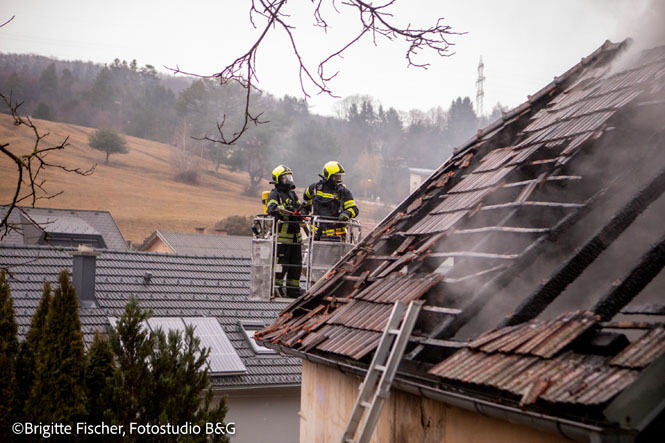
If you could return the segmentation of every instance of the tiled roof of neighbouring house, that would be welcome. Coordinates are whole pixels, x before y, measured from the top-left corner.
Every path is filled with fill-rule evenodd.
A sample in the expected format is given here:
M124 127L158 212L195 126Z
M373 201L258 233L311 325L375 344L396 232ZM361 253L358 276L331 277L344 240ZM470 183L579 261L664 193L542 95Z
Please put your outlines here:
M174 253L181 255L214 256L241 257L250 257L251 253L251 244L252 238L249 236L235 236L210 234L166 232L158 230L152 233L144 242L140 249L143 250L154 241L158 239L165 243Z
M17 207L11 212L8 222L12 227L6 236L0 240L0 245L10 245L21 246L38 244L48 246L52 237L54 245L78 246L77 240L89 241L101 236L104 245L94 247L123 251L130 250L110 212L106 211L43 208ZM0 210L0 215L5 215L6 207L2 206ZM40 228L34 229L36 224Z
M97 308L79 308L85 342L90 344L95 330L108 331L110 317L120 317L130 296L137 298L141 307L151 309L154 317L214 317L222 327L247 370L246 374L214 376L214 384L219 387L265 386L272 385L298 385L300 381L300 359L276 354L256 354L243 331L240 322L248 319L270 325L284 305L278 303L248 301L250 270L249 258L197 257L137 252L106 251L96 258L95 293ZM44 281L50 281L54 286L62 269L72 270L71 248L17 247L0 246L0 266L9 268L11 289L21 338L25 335L42 293Z

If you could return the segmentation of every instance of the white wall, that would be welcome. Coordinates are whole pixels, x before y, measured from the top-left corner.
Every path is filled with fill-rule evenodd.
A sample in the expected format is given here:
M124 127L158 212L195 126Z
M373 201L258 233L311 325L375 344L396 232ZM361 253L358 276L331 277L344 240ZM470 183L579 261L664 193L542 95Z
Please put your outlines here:
M232 443L259 443L263 442L278 443L295 443L299 441L300 387L291 387L287 388L269 388L226 391L228 412L226 418L226 422L236 422L236 434L230 438Z

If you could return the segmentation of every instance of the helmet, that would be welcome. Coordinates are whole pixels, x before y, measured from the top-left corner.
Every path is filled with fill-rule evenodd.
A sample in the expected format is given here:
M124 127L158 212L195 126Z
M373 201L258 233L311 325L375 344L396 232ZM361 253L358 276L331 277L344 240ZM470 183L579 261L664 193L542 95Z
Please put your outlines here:
M273 183L277 186L283 185L293 190L295 187L293 179L293 174L291 170L288 166L284 165L279 165L272 171L272 175Z
M339 162L335 161L330 161L324 165L323 170L323 178L327 180L331 179L337 182L342 182L342 176L345 172L344 168Z

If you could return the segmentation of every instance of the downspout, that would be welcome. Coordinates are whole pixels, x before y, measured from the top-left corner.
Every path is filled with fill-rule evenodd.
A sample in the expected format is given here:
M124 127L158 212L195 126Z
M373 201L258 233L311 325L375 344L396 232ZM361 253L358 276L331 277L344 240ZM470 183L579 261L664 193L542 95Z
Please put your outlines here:
M402 379L395 377L393 384L396 388L409 393L431 399L486 416L503 420L559 435L575 441L598 443L625 443L634 441L636 434L632 432L612 429L610 436L604 428L574 421L551 416L474 398L461 394L449 392L419 383ZM347 363L338 362L321 356L304 353L283 346L270 343L272 348L278 347L280 352L296 356L312 363L320 364L337 369L343 373L362 377L366 376L366 369Z

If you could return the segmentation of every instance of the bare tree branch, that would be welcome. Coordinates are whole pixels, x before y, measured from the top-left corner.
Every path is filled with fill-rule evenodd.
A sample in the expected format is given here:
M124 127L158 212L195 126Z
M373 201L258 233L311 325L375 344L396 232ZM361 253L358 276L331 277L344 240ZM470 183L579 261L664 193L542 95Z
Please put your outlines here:
M4 23L0 24L0 27L2 27L6 25L12 21L15 17L14 15L6 21Z
M7 157L17 166L16 190L8 203L0 203L5 210L0 221L0 240L12 230L17 228L9 222L10 213L20 204L27 201L33 208L38 200L54 198L63 192L50 193L45 187L46 179L41 179L40 174L48 168L62 169L66 172L86 176L93 173L96 165L85 171L79 168L69 168L63 165L47 161L48 153L65 149L68 144L68 137L58 145L49 147L43 147L43 140L50 134L46 133L41 134L29 117L20 116L19 109L22 104L14 102L10 92L9 98L0 93L0 97L9 110L13 119L13 123L15 127L25 126L33 132L34 138L34 143L31 151L26 154L19 154L14 150L10 149L10 143L0 143L0 152Z
M248 129L251 123L255 125L267 122L261 120L261 113L256 114L251 111L250 102L252 90L257 90L258 77L256 71L256 59L259 48L271 31L282 30L288 38L299 67L299 78L301 90L306 99L313 93L335 96L328 83L338 75L338 71L326 75L326 67L333 59L341 58L348 49L368 35L372 37L372 42L377 45L378 39L382 37L390 41L401 40L409 44L405 56L408 66L427 68L430 63L420 62L415 59L426 51L444 57L452 55L451 47L455 44L448 40L449 36L464 34L452 31L451 27L443 24L443 18L438 18L433 26L426 27L406 26L397 24L391 10L398 0L386 0L371 2L360 0L342 0L339 5L346 8L338 8L337 0L311 0L313 10L314 26L328 31L329 25L324 15L323 6L330 6L335 14L342 15L352 9L357 15L357 19L361 26L359 30L352 32L346 43L338 50L326 56L319 62L315 71L310 68L310 64L304 59L293 32L295 28L290 22L290 16L284 12L287 0L251 0L249 15L251 24L256 28L257 17L265 20L258 37L246 52L227 65L219 72L210 76L204 76L187 73L177 68L167 68L174 72L206 78L217 78L222 85L234 81L246 88L243 125L229 136L225 131L226 115L218 125L218 139L206 136L198 139L229 145L235 144Z

